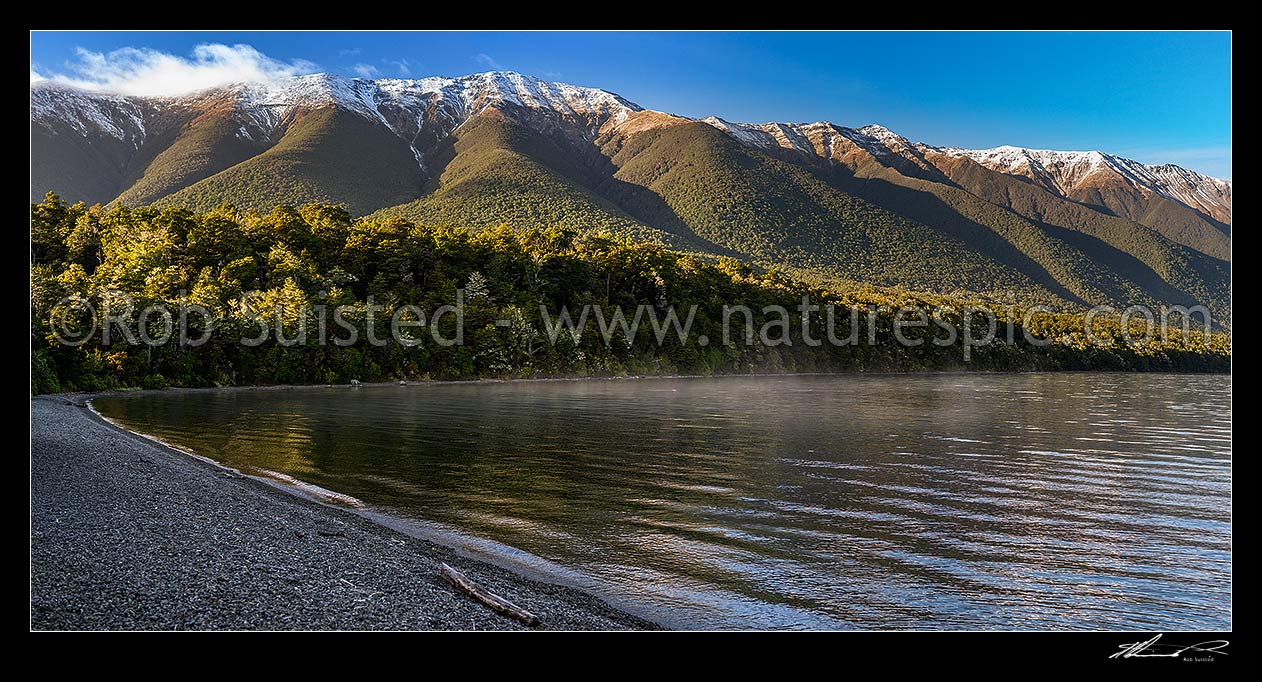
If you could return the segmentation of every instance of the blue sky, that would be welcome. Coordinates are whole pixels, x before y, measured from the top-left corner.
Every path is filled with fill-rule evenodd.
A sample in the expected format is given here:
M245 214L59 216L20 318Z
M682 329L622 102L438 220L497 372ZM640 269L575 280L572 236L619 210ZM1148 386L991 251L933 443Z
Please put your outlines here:
M1019 146L1074 150L1099 149L1147 162L1172 162L1226 179L1231 177L1231 35L1225 32L969 33L544 33L516 32L418 33L368 32L38 32L31 35L32 73L142 92L151 85L147 78L166 78L165 83L200 83L244 73L296 73L322 71L374 77L450 76L501 69L611 90L647 107L689 116L715 115L734 121L830 121L851 127L877 122L917 141L964 147ZM226 48L194 50L208 44Z

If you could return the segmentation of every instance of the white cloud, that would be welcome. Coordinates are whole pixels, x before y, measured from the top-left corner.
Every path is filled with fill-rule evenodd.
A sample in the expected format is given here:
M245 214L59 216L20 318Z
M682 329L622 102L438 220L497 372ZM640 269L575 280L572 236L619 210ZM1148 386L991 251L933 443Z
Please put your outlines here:
M375 78L379 72L377 68L373 65L361 62L354 65L351 70L356 74L362 78L369 79Z
M472 58L478 63L493 70L502 70L505 68L489 55L485 53L479 53Z
M345 57L350 56L357 56L362 53L362 49L357 47L353 48L339 49L338 52L339 56Z
M37 72L32 68L30 71L31 84L33 84L46 80L46 78Z
M387 62L397 67L400 76L407 76L411 74L411 65L408 59L400 59L398 60L391 60Z
M67 62L68 73L49 73L41 78L84 89L130 95L175 95L238 82L257 82L314 72L318 67L309 61L298 59L287 62L270 58L249 45L202 44L195 47L188 58L147 48L126 47L107 53L95 52L81 48L76 51L77 61ZM40 75L32 69L32 82Z

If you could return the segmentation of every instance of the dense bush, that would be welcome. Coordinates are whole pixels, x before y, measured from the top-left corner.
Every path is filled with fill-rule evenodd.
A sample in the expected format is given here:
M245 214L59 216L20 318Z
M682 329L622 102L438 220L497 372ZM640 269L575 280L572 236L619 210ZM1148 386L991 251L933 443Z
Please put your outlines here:
M774 317L760 312L766 306L781 305L793 313L805 294L816 304L835 304L837 336L848 335L851 306L953 306L947 320L960 326L959 311L975 302L898 290L804 281L775 272L761 272L733 259L706 260L659 246L556 227L522 230L501 226L478 230L418 225L398 217L352 219L344 208L330 205L278 206L268 213L241 213L227 206L199 214L183 209L69 206L53 195L31 209L32 392L107 388L341 382L355 379L507 377L959 369L1012 370L1098 369L1228 371L1231 339L1226 335L1099 347L1085 342L1081 313L1040 313L1031 319L1031 332L1054 341L1050 346L1030 346L1014 325L1015 343L974 348L965 363L960 344L905 347L894 340L890 310L877 311L875 344L807 346L798 316L771 338L787 335L789 344L744 344L742 323L731 326L733 344L722 345L722 306L740 304L753 309L755 330ZM157 346L129 343L121 332L73 347L57 342L57 326L89 328L102 322L74 314L66 297L83 297L98 309L125 293L137 306L197 304L213 312L211 340L202 345L181 344L178 335ZM682 319L693 305L697 310L690 338L681 342L672 332L659 347L647 319L632 339L617 335L606 345L593 315L578 343L563 332L550 344L540 306L554 319L563 306L576 321L587 304L622 308L630 318L638 305L661 318L672 308ZM456 301L458 288L464 291L464 344L443 345L423 331L414 347L389 339L381 324L406 304L430 313ZM315 306L342 306L360 341L348 347L319 342ZM379 347L366 343L368 301L382 306L376 334L389 340ZM255 347L239 342L258 333L256 316L278 321L279 331ZM1094 328L1108 337L1119 332L1116 318L1100 318ZM941 328L909 328L905 335L930 340ZM438 318L442 338L454 335L454 315ZM824 314L814 315L811 336L825 338ZM128 332L154 334L153 318L143 330L133 318ZM308 330L304 343L289 344L303 324ZM193 316L191 338L201 336L201 319ZM343 329L328 322L329 335L343 335Z

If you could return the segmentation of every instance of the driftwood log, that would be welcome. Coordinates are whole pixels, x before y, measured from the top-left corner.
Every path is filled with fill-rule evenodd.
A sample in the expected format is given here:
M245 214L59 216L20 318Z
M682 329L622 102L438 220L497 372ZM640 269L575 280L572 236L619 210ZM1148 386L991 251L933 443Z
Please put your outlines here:
M539 626L543 621L537 616L525 610L489 591L474 582L457 570L445 563L441 563L439 568L441 577L461 592L473 599L504 615L515 619L529 626Z

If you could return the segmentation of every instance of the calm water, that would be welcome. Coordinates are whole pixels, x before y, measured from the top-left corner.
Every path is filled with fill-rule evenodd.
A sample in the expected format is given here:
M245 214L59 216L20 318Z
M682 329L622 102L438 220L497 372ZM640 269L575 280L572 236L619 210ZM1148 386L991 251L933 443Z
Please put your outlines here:
M491 539L479 549L577 583L637 612L678 627L1045 629L1082 628L1220 629L1230 627L1231 489L1230 376L1062 374L748 378L326 388L109 397L94 402L104 416L244 470L281 472L362 499L375 509L420 522L416 527Z

